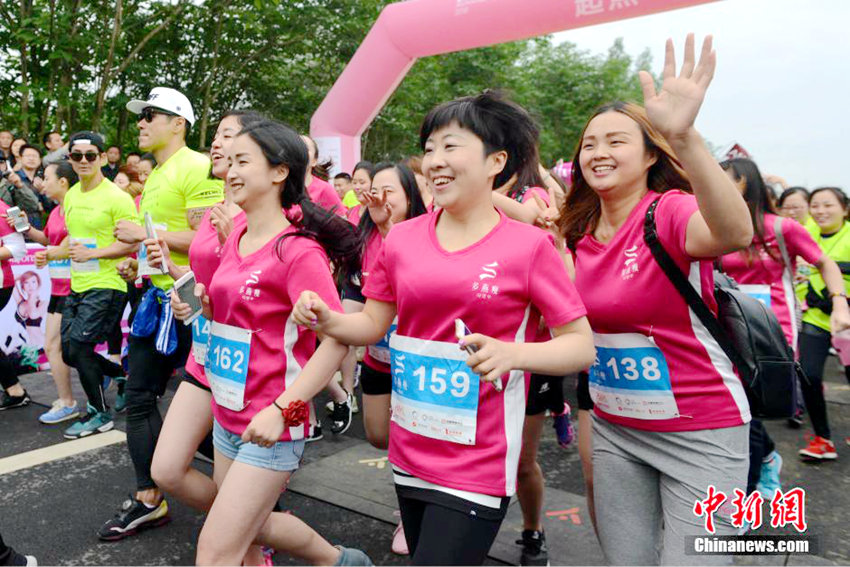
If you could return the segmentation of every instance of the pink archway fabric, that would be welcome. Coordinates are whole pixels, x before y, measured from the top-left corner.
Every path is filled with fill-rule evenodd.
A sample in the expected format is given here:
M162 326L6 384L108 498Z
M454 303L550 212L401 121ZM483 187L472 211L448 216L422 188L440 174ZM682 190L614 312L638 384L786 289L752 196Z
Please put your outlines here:
M369 33L312 117L310 129L323 157L332 157L337 168L349 172L360 157L360 137L404 77L417 58L517 40L564 30L660 12L709 2L715 0L407 0L386 6Z

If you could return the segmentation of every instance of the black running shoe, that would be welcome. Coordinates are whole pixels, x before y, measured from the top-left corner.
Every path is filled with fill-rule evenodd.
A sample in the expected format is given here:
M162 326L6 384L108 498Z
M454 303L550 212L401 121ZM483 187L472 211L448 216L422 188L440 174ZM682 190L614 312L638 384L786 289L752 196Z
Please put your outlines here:
M15 408L26 406L31 402L31 399L25 390L22 396L13 396L3 391L3 397L1 402L0 400L0 411Z
M4 565L25 567L38 565L37 559L33 556L26 556L17 552L13 548L9 547L8 550L8 556L4 558L4 562L0 564Z
M546 544L544 532L535 530L523 530L521 539L516 540L516 543L523 546L520 561L520 565L525 566L549 566L548 553L548 548Z
M312 426L312 434L305 437L305 442L309 443L310 442L318 441L323 439L323 435L322 428L321 424L317 424Z
M167 502L163 499L158 506L151 508L131 495L122 505L121 510L110 520L103 525L98 532L99 539L106 541L117 541L134 534L141 530L160 526L170 521Z
M340 403L336 402L333 403L334 406L331 415L331 432L336 435L341 434L346 432L350 426L352 421L352 395L348 392L346 400Z

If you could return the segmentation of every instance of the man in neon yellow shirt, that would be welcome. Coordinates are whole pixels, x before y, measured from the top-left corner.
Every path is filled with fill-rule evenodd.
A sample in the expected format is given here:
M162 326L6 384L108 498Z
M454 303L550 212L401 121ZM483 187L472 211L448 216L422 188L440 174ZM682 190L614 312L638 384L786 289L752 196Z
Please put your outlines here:
M138 148L155 156L157 164L146 181L140 205L140 215L150 214L158 236L167 243L173 261L179 265L188 265L189 247L206 210L223 199L223 183L210 177L210 159L188 148L185 141L188 131L195 119L191 103L181 92L169 88L155 87L146 100L132 100L126 105L129 111L138 114ZM167 382L175 369L184 365L191 347L191 329L169 317L166 294L175 283L169 275L153 274L146 286L145 299L157 301L166 316L159 318L159 328L149 336L136 336L135 323L139 321L138 313L129 341L129 376L126 388L127 414L127 441L137 478L136 494L123 505L118 515L104 524L99 533L101 540L118 540L134 533L140 528L164 524L167 519L168 507L162 493L151 476L151 466L155 447L162 425L162 418L157 407L157 399L165 390ZM115 226L115 235L121 241L138 247L148 235L138 222L122 221ZM176 334L176 349L171 341L161 339Z
M104 376L124 376L123 368L95 352L95 345L106 340L108 332L120 321L126 302L126 284L116 272L115 266L133 251L133 247L114 239L113 230L118 221L136 218L135 205L129 195L103 176L101 168L104 158L104 140L99 134L83 131L70 137L69 152L72 167L80 179L68 192L63 203L69 236L69 255L71 259L71 292L64 305L61 332L63 356L66 363L78 370L80 381L88 397L90 412L64 432L64 437L74 439L112 429L114 424L106 405L102 386Z

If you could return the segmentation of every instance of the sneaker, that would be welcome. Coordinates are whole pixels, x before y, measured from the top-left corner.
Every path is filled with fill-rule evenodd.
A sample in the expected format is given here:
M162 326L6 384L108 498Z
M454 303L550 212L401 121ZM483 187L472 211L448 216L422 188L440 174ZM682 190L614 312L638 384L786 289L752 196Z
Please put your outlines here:
M323 436L321 424L316 424L312 426L312 430L311 434L306 437L305 440L306 443L317 441L323 439Z
M804 413L802 409L798 409L793 416L788 419L787 423L789 428L795 429L799 429L803 426L804 420Z
M832 441L823 438L819 436L812 436L808 446L806 448L799 450L799 455L806 460L833 460L837 459L837 453L834 445Z
M116 379L117 387L117 391L114 406L114 411L117 413L121 413L126 410L127 403L126 396L126 379Z
M338 435L346 432L350 426L352 421L352 396L349 392L345 401L341 403L334 402L334 409L331 415L332 424L330 428L332 433Z
M401 520L394 530L391 547L392 552L398 555L409 555L409 550L404 531L404 530Z
M555 429L559 445L563 448L568 448L572 443L575 438L575 431L571 419L571 409L568 403L564 401L564 410L559 414L555 414L553 426Z
M37 567L38 563L36 557L29 555L23 555L15 551L12 547L8 547L9 555L5 564L11 566L30 566Z
M761 465L760 479L756 487L758 491L767 502L771 502L776 491L781 489L780 474L783 462L781 455L774 450Z
M0 402L0 411L26 406L32 401L25 389L23 395L19 396L13 396L4 391L3 394L2 402Z
M61 399L54 401L50 410L40 415L38 419L42 424L55 424L79 417L80 415L78 408L77 402L75 401L72 406L65 406Z
M347 548L342 546L334 546L339 549L341 553L334 566L364 566L369 567L374 565L370 558L362 551L358 549Z
M516 543L523 546L520 561L520 565L527 566L545 566L549 565L548 554L548 548L546 544L544 532L535 530L523 530L521 539L516 540Z
M352 413L356 414L360 411L358 402L356 396L352 394L350 399L351 403L351 409ZM328 414L332 414L334 410L334 405L335 403L331 400L325 404L325 409Z
M163 499L158 506L151 508L131 495L122 505L121 510L110 520L103 525L98 532L98 537L105 541L117 541L134 534L141 530L160 526L170 521L167 502Z
M89 413L80 420L69 427L62 435L67 439L79 439L94 434L108 431L114 428L114 422L111 415L107 412L95 412Z

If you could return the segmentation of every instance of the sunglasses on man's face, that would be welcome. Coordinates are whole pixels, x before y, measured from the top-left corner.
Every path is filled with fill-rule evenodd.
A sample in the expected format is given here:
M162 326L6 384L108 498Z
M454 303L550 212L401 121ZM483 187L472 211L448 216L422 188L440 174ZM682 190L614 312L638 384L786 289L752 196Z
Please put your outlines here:
M90 151L85 153L79 152L71 152L70 155L71 160L77 162L81 162L85 158L88 162L92 163L96 161L100 155L98 152Z
M139 115L139 120L143 120L149 123L153 121L153 120L156 115L175 116L175 114L150 107L145 107Z

